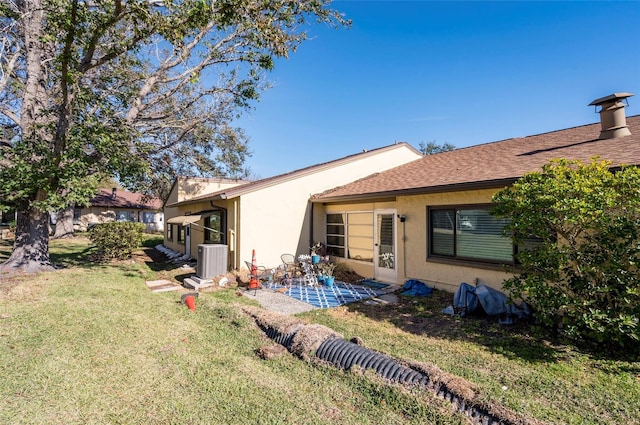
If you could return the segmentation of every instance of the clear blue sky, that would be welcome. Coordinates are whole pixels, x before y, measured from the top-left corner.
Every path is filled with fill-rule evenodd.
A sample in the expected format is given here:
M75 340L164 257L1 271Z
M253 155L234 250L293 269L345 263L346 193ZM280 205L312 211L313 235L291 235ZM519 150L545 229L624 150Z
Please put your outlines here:
M617 2L603 1L524 2L336 1L332 5L353 21L351 29L333 29L323 25L310 27L311 38L286 60L278 61L269 78L274 87L265 92L252 113L235 123L246 130L253 155L247 163L256 177L264 178L404 140L418 149L420 142L450 143L462 147L598 122L599 117L588 104L593 100L616 92L632 92L626 115L640 115L640 1Z

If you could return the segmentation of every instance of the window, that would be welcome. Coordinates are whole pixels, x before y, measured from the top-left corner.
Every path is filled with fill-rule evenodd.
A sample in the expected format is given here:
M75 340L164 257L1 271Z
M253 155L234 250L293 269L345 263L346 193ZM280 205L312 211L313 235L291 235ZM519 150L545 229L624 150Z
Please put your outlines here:
M173 241L173 225L171 224L167 224L167 240L172 241Z
M514 263L514 248L511 239L503 235L503 228L508 223L508 219L493 217L489 211L489 206L428 208L429 232L429 256L436 257L441 257L497 263Z
M0 211L0 224L4 225L8 225L13 222L16 221L16 211L14 210L8 210L4 212Z
M74 208L73 213L73 224L78 224L80 223L81 215L82 212L81 208Z
M115 212L116 218L115 216L116 221L121 222L129 222L134 221L133 218L133 213L130 211L117 211Z
M326 219L327 253L338 257L373 262L373 233L374 229L372 212L350 212L346 213L327 214Z
M226 244L226 216L223 210L213 212L210 216L205 218L204 225L205 226L204 233L205 241L206 243L221 244Z
M179 225L178 227L177 238L177 242L183 244L185 243L185 226Z
M143 215L143 222L148 224L150 223L154 223L155 221L155 213L153 212L144 212Z
M326 224L327 254L330 255L343 258L345 257L345 214L327 214L326 219Z

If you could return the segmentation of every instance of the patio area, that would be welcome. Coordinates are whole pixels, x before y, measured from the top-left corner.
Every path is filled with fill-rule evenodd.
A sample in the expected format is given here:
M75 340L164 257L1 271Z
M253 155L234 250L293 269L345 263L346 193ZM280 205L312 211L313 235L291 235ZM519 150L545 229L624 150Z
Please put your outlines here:
M256 300L263 308L286 315L296 314L319 308L331 308L359 301L366 301L387 303L386 297L397 298L391 293L398 289L396 286L367 279L357 283L350 283L338 281L331 287L324 285L306 286L302 279L295 279L291 286L272 282L261 282L262 289L254 290L243 290L242 294L247 297Z
M389 285L371 281L365 281L361 284L355 284L337 281L332 286L322 285L317 285L311 286L305 285L303 279L294 279L292 286L284 286L280 284L272 282L263 282L263 289L276 291L294 299L311 305L317 308L330 308L379 296L388 292Z

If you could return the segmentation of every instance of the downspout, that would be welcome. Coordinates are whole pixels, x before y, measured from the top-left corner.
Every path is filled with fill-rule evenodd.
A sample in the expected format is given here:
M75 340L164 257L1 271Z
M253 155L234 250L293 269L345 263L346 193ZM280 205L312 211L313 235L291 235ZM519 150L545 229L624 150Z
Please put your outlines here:
M407 280L407 275L406 268L407 270L406 255L406 224L406 219L401 219L403 233L402 237L403 253L403 280Z

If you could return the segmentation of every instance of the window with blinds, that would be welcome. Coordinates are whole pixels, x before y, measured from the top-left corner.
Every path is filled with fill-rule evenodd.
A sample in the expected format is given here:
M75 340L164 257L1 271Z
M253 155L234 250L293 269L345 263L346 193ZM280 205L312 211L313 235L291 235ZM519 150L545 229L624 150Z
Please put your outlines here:
M429 255L499 263L514 263L514 248L511 239L503 235L503 228L508 223L508 219L493 217L489 211L489 206L474 207L465 208L450 207L446 208L429 208L428 216L429 240Z

